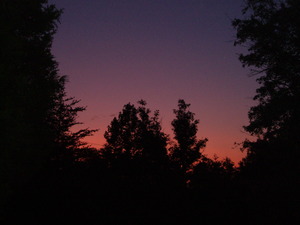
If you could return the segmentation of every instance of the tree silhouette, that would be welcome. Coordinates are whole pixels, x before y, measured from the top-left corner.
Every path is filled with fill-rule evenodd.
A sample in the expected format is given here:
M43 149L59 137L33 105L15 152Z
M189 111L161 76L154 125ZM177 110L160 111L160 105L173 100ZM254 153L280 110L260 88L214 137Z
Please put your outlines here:
M229 183L233 177L236 170L232 161L228 157L220 161L216 155L212 160L206 156L202 156L200 161L195 166L191 175L191 180L190 184L191 188L196 189L201 189L209 194L217 194L220 198L221 189L225 189L224 184L225 182Z
M196 161L200 159L201 155L200 150L206 146L207 139L197 140L197 132L198 130L197 125L200 121L194 119L194 113L190 112L189 109L190 104L185 103L181 98L178 102L178 109L173 110L176 117L172 122L173 129L175 136L176 144L170 148L171 159L176 162L184 173L188 171Z
M166 159L167 155L166 148L168 137L160 130L162 129L159 120L159 112L155 111L152 117L150 115L151 111L146 106L146 102L142 100L138 102L141 105L137 108L132 104L129 103L124 106L122 112L119 113L118 118L115 117L112 121L104 135L107 142L102 150L104 157L112 159L124 158L127 159L142 158L151 161L157 161Z
M66 76L59 76L58 65L51 52L53 36L56 32L60 16L62 12L53 5L48 4L48 0L2 0L0 4L0 22L1 32L0 39L2 44L0 55L0 122L2 127L1 131L0 171L1 175L0 192L5 199L13 188L19 186L29 179L51 157L56 156L57 151L61 152L66 149L77 148L80 144L80 139L93 131L83 130L73 133L69 130L76 123L76 114L85 108L75 106L79 101L66 97L65 88Z
M272 159L274 164L283 165L282 155L289 155L291 160L300 158L299 151L299 140L298 136L300 124L300 110L299 112L300 94L299 90L300 84L300 40L299 11L300 5L299 1L290 0L284 1L265 1L249 0L243 12L245 17L242 19L234 19L233 25L237 31L237 37L234 45L246 45L249 53L240 55L240 60L244 66L251 67L253 74L260 74L256 81L261 85L256 91L254 100L258 101L258 105L251 108L248 114L251 123L243 128L252 135L257 137L258 140L253 142L247 141L244 143L244 147L248 152L248 159L244 160L243 165L254 161L259 157L267 159L269 155ZM264 162L261 158L259 161Z
M237 39L234 45L241 45L246 44L249 54L240 54L240 59L244 66L254 67L251 72L258 74L262 74L257 80L261 87L257 88L257 93L253 100L259 100L259 105L251 108L249 114L250 124L244 128L250 133L266 139L281 135L286 132L292 133L295 131L290 129L297 129L299 120L297 120L299 113L299 85L300 81L299 74L300 68L299 63L300 59L299 54L300 45L299 44L300 33L298 12L300 5L299 1L283 1L280 3L277 1L255 1L251 0L247 2L247 6L244 11L245 16L250 12L250 16L244 19L234 19L233 24L237 31Z
M300 107L300 19L300 2L296 0L285 0L281 1L271 0L247 0L243 13L243 18L233 20L233 25L237 32L235 45L246 46L248 52L239 56L240 60L245 67L250 67L253 75L259 75L257 81L260 85L253 99L259 103L250 109L248 116L251 123L243 128L257 139L253 141L245 141L242 149L247 150L247 155L240 164L240 178L249 184L241 187L249 194L247 203L253 208L257 207L256 217L266 220L276 213L276 222L281 221L286 222L286 218L300 218L290 213L299 210L292 201L299 201L299 177L300 169L299 165L300 153L299 149ZM259 208L269 208L265 215L260 212ZM273 203L276 198L276 204Z
M129 103L125 105L119 115L113 119L104 135L107 142L100 151L103 160L107 162L107 168L108 178L106 183L109 187L110 192L114 202L118 205L115 209L118 215L126 216L123 214L135 215L137 219L160 215L159 210L166 207L164 200L168 198L170 190L168 184L169 179L168 174L168 167L167 144L168 136L163 133L159 119L159 112L156 111L152 114L145 101L138 101L139 107Z
M131 156L135 155L136 151L137 151L135 146L136 142L135 141L135 137L137 126L138 117L137 116L137 111L135 107L129 103L129 104L125 105L122 111L117 118L115 117L112 121L104 135L107 142L103 149L103 154L107 157L111 158L112 157L115 159L123 157L124 158L131 158Z

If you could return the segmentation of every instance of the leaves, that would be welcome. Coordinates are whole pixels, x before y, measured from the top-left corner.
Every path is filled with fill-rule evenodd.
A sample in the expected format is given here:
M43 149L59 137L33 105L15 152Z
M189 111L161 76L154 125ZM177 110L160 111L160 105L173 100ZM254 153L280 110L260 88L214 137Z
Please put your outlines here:
M185 103L181 98L178 102L178 109L173 110L177 118L172 121L172 125L175 137L174 137L177 142L170 150L171 152L171 158L176 162L177 162L184 172L185 172L192 167L193 163L200 159L201 154L200 150L206 146L207 139L198 140L196 135L198 130L197 124L200 122L194 118L194 113L189 111L190 104Z
M138 157L143 157L149 160L159 160L162 158L166 157L166 148L168 137L161 131L162 129L159 120L159 111L155 111L153 116L150 116L151 111L146 106L146 102L142 100L138 102L140 106L136 108L134 105L129 103L124 106L122 112L119 113L118 118L116 116L112 121L104 135L107 141L107 142L102 150L105 155L109 155L113 158L122 158L124 157L130 159Z
M240 55L240 60L244 66L250 67L254 71L258 71L261 76L256 80L261 86L256 91L254 99L259 101L259 105L252 107L249 112L250 125L245 126L245 130L254 135L260 136L264 138L269 138L273 136L278 136L286 121L290 120L293 113L300 104L294 100L299 95L300 79L300 39L299 12L300 6L299 1L287 1L281 2L270 0L259 1L255 0L249 0L244 11L245 19L237 19L232 22L237 31L237 38L234 45L241 45L246 44L249 53Z

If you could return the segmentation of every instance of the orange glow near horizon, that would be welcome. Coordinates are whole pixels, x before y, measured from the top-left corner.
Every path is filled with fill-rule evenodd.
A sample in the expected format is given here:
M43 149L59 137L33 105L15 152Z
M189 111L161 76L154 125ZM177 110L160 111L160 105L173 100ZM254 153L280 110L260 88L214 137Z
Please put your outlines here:
M243 120L236 122L235 126L236 130L232 129L232 127L226 126L227 122L223 118L219 120L215 119L214 115L209 115L209 113L202 113L208 117L197 117L198 113L196 113L195 117L200 119L200 123L198 126L198 135L197 135L199 139L208 138L207 146L202 153L210 157L214 157L215 154L221 159L227 157L231 158L236 164L246 155L239 150L239 146L234 143L241 143L245 138L249 138L249 136L242 131L242 125ZM92 116L93 114L89 108L79 118L81 121L85 121L84 125L79 125L83 128L89 127L93 129L100 129L92 136L84 138L86 142L93 147L99 149L105 144L105 139L103 135L114 116L117 116L122 109L123 105L120 105L119 110L109 115L105 116ZM166 112L165 114L161 113L160 119L161 117L162 127L164 132L169 135L171 141L173 137L173 132L171 128L171 121L175 118L170 108L168 115ZM195 113L194 108L191 104L191 111ZM149 108L153 111L158 108ZM226 118L229 120L233 120L235 118ZM177 108L175 103L173 108Z
M236 163L244 156L238 148L234 148L234 142L241 142L248 137L242 130L242 126L248 124L247 112L254 103L250 98L255 94L256 84L255 80L248 77L248 71L242 68L237 55L242 49L233 48L235 32L231 26L231 19L240 16L242 1L230 0L225 2L216 0L195 1L191 0L181 1L90 1L76 0L71 2L67 0L50 0L60 8L65 8L53 45L53 53L59 63L60 73L68 75L70 81L67 85L68 95L82 100L80 105L87 106L87 111L80 114L78 120L84 123L83 127L88 127L92 129L101 129L93 136L85 139L98 149L104 142L103 134L113 117L117 115L128 102L135 103L141 99L146 100L149 108L153 111L157 109L161 111L162 126L165 132L172 137L171 122L174 118L172 110L176 108L178 99L182 99L191 104L190 110L195 113L195 118L200 120L198 138L209 138L204 154L211 156L217 154L220 158L229 157Z

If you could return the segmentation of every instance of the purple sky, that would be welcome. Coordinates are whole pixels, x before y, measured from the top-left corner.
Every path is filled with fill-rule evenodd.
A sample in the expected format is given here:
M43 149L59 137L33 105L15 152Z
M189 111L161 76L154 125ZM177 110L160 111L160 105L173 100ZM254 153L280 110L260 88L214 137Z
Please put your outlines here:
M53 48L53 53L59 63L60 73L68 75L70 81L67 85L68 95L82 100L81 104L87 107L87 111L80 114L78 120L84 122L84 127L99 128L99 132L86 140L96 147L100 147L104 142L103 134L113 117L122 109L123 105L129 102L134 103L141 99L145 99L152 110L159 109L161 113L162 123L165 132L172 135L170 124L173 118L173 109L177 107L178 98L182 98L191 105L191 110L200 120L198 138L208 137L209 141L204 153L210 156L216 154L222 158L228 156L236 162L240 160L243 155L238 148L234 148L234 142L241 142L247 135L242 132L242 126L248 124L247 111L255 103L251 100L256 88L255 78L248 78L248 69L243 69L237 55L242 49L233 46L235 31L231 26L231 20L236 17L240 17L243 0L92 0L50 0L49 3L55 3L58 8L64 8L58 32L55 37Z

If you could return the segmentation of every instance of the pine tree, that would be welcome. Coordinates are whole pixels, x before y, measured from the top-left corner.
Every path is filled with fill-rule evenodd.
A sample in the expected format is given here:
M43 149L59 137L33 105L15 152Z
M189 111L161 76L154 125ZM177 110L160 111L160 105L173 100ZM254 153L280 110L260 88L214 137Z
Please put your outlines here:
M0 192L5 197L15 187L20 186L38 171L49 158L57 155L57 153L67 149L76 148L80 145L80 139L93 131L83 130L76 133L71 132L70 128L77 123L76 118L77 113L85 109L77 106L78 100L66 98L65 87L66 77L59 74L58 65L51 52L53 37L56 32L60 16L62 12L46 0L1 0L0 5L0 38L2 45L0 52L0 119L1 127L0 172L1 182Z

